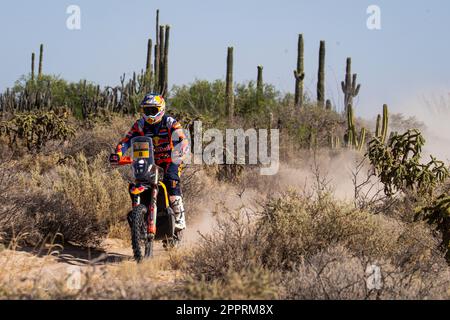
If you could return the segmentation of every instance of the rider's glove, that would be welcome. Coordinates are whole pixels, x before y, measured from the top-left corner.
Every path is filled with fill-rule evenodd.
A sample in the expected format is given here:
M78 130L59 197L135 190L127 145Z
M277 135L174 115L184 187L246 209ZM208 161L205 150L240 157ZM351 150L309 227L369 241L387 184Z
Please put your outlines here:
M120 156L117 154L111 154L109 158L109 160L110 164L115 165L117 165L118 164L120 160Z

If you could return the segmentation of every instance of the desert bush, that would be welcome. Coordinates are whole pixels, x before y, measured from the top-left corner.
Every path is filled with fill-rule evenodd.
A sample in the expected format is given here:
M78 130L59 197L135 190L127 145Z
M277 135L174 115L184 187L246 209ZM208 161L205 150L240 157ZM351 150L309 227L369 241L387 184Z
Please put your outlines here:
M128 212L130 200L128 193L128 186L118 171L108 169L107 161L108 155L106 152L101 152L90 162L82 153L77 157L72 165L63 165L57 168L57 172L60 178L54 185L54 191L63 195L66 201L70 203L78 210L92 215L109 226L121 220Z
M281 152L283 159L288 157L292 150L299 149L305 149L330 147L330 136L339 136L343 137L345 132L346 122L344 118L333 110L329 110L318 108L313 103L300 109L290 106L280 106L276 112L279 116L277 123L278 128L281 130L280 145Z
M379 179L384 185L385 194L390 197L401 191L402 195L401 204L401 216L414 216L414 220L424 220L436 229L442 236L441 246L447 254L447 260L450 260L449 248L450 236L449 204L448 193L444 192L436 198L435 195L443 186L450 173L447 165L431 156L431 160L427 163L421 163L421 153L425 140L419 130L415 129L402 134L393 133L387 145L375 137L369 145L368 157Z
M403 134L393 134L386 146L379 138L374 138L369 144L368 157L375 170L380 180L384 184L386 195L391 196L399 191L412 190L425 193L432 193L438 184L444 181L449 175L449 170L442 161L437 160L431 156L431 160L426 164L421 163L421 156L422 150L425 140L419 130L409 130Z
M227 275L229 271L234 271L239 272L261 266L259 242L265 240L258 237L250 221L251 217L241 215L235 212L226 211L222 217L218 216L217 226L212 234L203 235L202 239L195 250L193 255L187 257L187 261L185 267L186 271L198 280L210 281L223 279Z
M286 280L282 286L272 282L271 286L278 286L278 294L291 298L314 299L370 299L383 295L387 298L413 297L415 293L424 297L444 297L446 293L442 293L442 288L449 283L445 281L449 271L442 253L439 249L439 242L424 222L405 223L388 218L382 214L374 215L324 196L319 199L309 198L290 192L277 199L269 200L260 215L253 216L231 213L220 219L215 233L204 236L198 247L187 260L185 269L195 279L209 283L223 282L231 272L240 273L250 269L261 268L275 272L280 272ZM372 264L382 265L386 276L386 286L383 291L371 292L367 291L365 269ZM401 289L395 289L397 285L401 285Z
M39 152L47 143L54 140L58 140L62 141L66 140L74 135L74 128L68 123L66 119L61 119L57 114L52 111L47 112L39 111L40 112L26 113L21 113L15 114L11 120L0 123L0 134L7 136L9 140L9 146L13 149L22 144L30 151L35 151Z
M169 101L170 105L174 107L177 111L182 111L197 116L202 116L212 120L214 122L221 122L226 117L225 96L225 82L221 80L216 80L212 82L201 80L197 80L189 85L177 86L173 87ZM268 123L267 113L273 110L283 102L281 94L270 84L265 84L260 97L257 93L257 89L253 81L248 81L250 82L237 84L235 88L235 109L237 121L249 125L266 127Z
M440 232L442 236L442 240L441 244L442 248L446 253L446 258L449 263L450 261L450 197L447 193L443 193L430 205L426 207L419 207L416 211L416 220L420 219L425 221L436 228L436 230Z
M258 114L263 113L265 114L273 109L280 104L281 94L277 91L273 85L268 84L264 84L261 97L260 96L258 100L258 95L257 88L254 81L249 81L248 83L242 84L238 84L236 87L236 97L235 101L237 114L245 118L251 118Z
M312 300L337 299L413 299L448 299L449 294L446 292L449 282L447 278L449 274L444 265L435 266L426 270L416 268L402 269L385 260L374 261L367 257L357 255L339 245L322 250L309 258L302 259L293 271L286 274L283 281L286 297L290 299ZM372 268L379 268L379 283L375 285L370 277L374 276Z
M289 269L302 257L306 255L312 255L334 244L339 243L355 252L374 256L386 254L393 251L395 243L396 228L385 221L379 216L374 216L366 212L356 210L349 206L327 198L317 201L302 199L297 193L287 193L282 197L267 203L265 211L259 227L263 232L265 238L274 239L270 247L265 248L262 255L265 263L273 267Z
M15 223L14 221L16 216L20 210L22 204L18 203L15 203L12 198L18 190L13 190L11 186L15 185L18 178L18 174L17 170L13 161L0 161L0 204L1 202L0 211L0 242L5 242L9 238L12 233L10 232L9 227Z
M127 184L118 170L111 171L106 163L108 153L102 152L90 161L81 153L66 164L55 164L53 168L43 171L39 163L45 161L41 159L33 169L27 172L21 172L16 178L16 184L19 188L9 198L9 204L4 207L5 213L2 220L2 229L11 237L18 233L24 233L28 234L26 241L32 244L44 242L56 234L61 234L64 240L74 242L83 245L93 246L98 245L111 231L116 235L123 235L126 223L126 214L129 209L130 202ZM13 212L6 212L6 208L19 208Z
M72 158L82 152L88 159L92 159L103 151L112 152L116 146L126 134L133 124L136 119L132 116L113 114L111 120L94 122L90 128L79 128L76 133L75 137L70 142L63 152L65 158Z
M171 92L171 95L169 99L170 105L180 111L186 111L196 115L204 114L214 116L214 117L223 116L226 114L225 105L225 84L223 81L217 80L213 82L209 82L204 80L198 80L189 85L178 86L174 86Z

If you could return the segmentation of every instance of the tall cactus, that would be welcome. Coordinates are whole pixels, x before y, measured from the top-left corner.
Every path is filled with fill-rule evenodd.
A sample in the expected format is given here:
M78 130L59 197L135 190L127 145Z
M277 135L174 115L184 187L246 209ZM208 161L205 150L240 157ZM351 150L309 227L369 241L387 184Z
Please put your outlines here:
M340 140L339 136L336 136L332 134L330 134L329 137L329 142L331 149L338 149L340 146Z
M165 30L164 26L160 26L159 33L159 55L160 59L159 64L159 72L158 85L158 89L159 93L162 93L164 80L164 65L165 35Z
M348 105L347 108L347 123L346 142L348 147L352 147L354 145L355 133L354 120L353 109L351 105Z
M160 73L160 45L160 39L159 32L160 28L159 23L159 8L156 12L156 33L155 38L156 36L156 42L154 50L155 50L154 67L154 69L155 87L157 87L159 83Z
M232 47L228 47L227 56L227 62L226 83L226 103L227 113L230 121L233 121L234 117L234 100L233 79L233 58L234 48Z
M142 77L143 79L144 90L148 92L152 90L152 54L153 46L152 39L148 39L147 48L147 53L146 68L145 72Z
M258 66L257 69L257 80L256 99L257 105L259 108L262 101L264 92L263 85L264 87L263 80L263 66Z
M379 139L381 142L385 143L387 139L388 123L389 118L388 117L388 107L385 103L385 105L383 105L383 115L378 114L376 122L375 137Z
M364 128L361 129L359 136L357 135L355 123L354 118L353 108L351 104L350 103L347 107L347 125L346 142L348 147L353 148L359 151L361 151L363 148L365 144L366 140L366 129Z
M358 151L362 151L363 148L366 143L366 129L364 128L362 128L360 132L360 133L357 146L356 146Z
M381 115L378 114L377 116L376 125L375 133L375 137L380 137L381 135Z
M33 51L31 58L31 81L34 81L35 77L35 54Z
M40 79L42 77L43 71L43 56L44 46L42 43L40 46L39 67L38 72L38 78Z
M165 28L164 56L162 72L163 74L161 88L162 86L162 92L165 97L168 93L168 71L169 51L170 30L170 25L166 25Z
M325 41L321 41L320 43L319 58L318 79L317 86L317 102L318 106L323 108L324 107L325 99L325 56L326 54Z
M344 102L345 106L352 105L353 105L353 98L357 96L359 93L361 85L357 83L357 74L352 75L351 70L351 66L352 62L350 57L348 57L346 63L346 72L345 81L342 81L341 84L342 90L344 94Z
M294 72L294 76L296 81L295 86L295 103L296 107L301 108L303 105L303 93L305 73L304 72L304 42L303 35L299 33L298 42L297 67L297 68Z
M158 40L156 40L158 43L159 35L159 9L157 9L156 12L156 39Z
M152 39L148 39L147 47L147 51L146 68L146 72L149 72L151 68L152 48L153 49L152 43Z
M386 141L388 129L388 119L389 121L388 114L388 108L387 104L384 104L383 107L383 114L382 123L381 136L381 140L384 144Z

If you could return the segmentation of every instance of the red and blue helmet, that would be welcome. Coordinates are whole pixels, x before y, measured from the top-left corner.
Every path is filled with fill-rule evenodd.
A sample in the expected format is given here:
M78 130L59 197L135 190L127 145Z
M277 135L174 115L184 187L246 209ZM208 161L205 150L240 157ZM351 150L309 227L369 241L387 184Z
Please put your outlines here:
M154 124L160 122L165 114L166 106L164 98L158 94L150 93L145 96L140 105L140 110L145 121L146 121L150 124Z

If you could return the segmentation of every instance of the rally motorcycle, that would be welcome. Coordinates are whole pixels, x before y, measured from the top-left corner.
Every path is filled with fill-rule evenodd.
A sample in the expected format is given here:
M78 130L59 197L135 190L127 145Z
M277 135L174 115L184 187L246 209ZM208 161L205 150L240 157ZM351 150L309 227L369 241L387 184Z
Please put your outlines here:
M181 242L182 232L175 229L175 215L169 204L169 198L166 186L163 182L164 170L155 164L153 148L153 142L150 137L140 136L131 139L131 157L121 157L117 164L121 166L131 165L134 179L129 186L129 192L132 199L133 210L128 214L127 218L131 231L131 239L134 257L137 262L141 262L144 259L152 257L153 252L154 241L162 241L164 248L168 249L176 246Z

